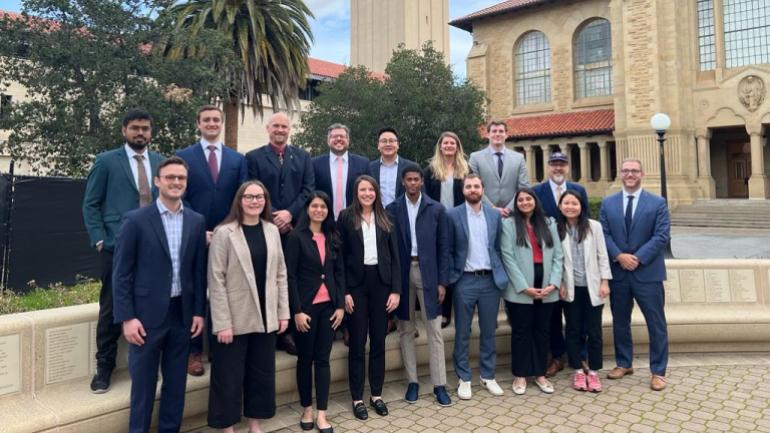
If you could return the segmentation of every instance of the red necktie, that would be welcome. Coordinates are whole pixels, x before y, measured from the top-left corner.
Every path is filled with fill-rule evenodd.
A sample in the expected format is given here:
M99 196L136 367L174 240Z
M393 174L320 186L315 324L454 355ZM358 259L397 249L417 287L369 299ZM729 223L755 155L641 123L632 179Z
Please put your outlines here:
M218 177L218 170L219 172L217 161L216 150L216 146L212 145L208 145L207 147L210 151L208 159L208 164L212 179L214 183L217 183Z

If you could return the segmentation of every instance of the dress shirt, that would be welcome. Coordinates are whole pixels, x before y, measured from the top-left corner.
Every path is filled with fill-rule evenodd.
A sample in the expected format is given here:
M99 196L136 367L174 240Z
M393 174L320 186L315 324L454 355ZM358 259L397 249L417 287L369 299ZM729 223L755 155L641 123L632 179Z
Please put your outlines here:
M411 256L415 258L418 254L417 242L416 229L416 220L419 209L421 202L422 196L420 194L416 202L414 205L405 193L404 197L407 206L408 218L410 227L411 247Z
M554 181L549 178L549 183L553 197L554 197L554 201L557 205L558 207L560 197L558 193L557 194L557 189L560 185L561 188L561 194L565 194L563 193L568 189L567 184L567 180L565 179L564 181L561 185L556 184Z
M207 162L210 155L211 150L208 149L208 146L212 145L216 147L214 151L216 156L217 166L217 173L221 172L222 156L222 142L210 142L202 138L201 137L200 143L203 149L204 155Z
M181 295L181 282L179 273L181 260L180 253L183 225L183 205L180 201L180 207L177 212L172 212L164 206L159 198L156 201L166 236L167 241L172 263L172 277L171 298L176 297Z
M380 178L379 180L383 207L386 207L395 200L398 178L398 165L399 159L397 155L395 161L390 165L386 165L380 158Z
M374 212L372 212L371 219L371 224L367 223L363 217L361 219L361 228L363 237L364 251L364 265L378 265L376 230L376 222Z
M469 272L492 269L488 248L488 237L487 224L483 208L477 213L473 211L470 205L466 203L466 208L468 223L468 253L465 264L464 271Z
M573 269L574 286L587 287L585 260L583 248L583 244L578 242L578 232L577 227L568 226L568 234L571 240L570 245L571 249Z
M506 147L508 146L503 145L502 149L497 149L490 144L487 148L488 151L492 156L494 160L495 166L496 168L498 159L497 152L501 152L503 161L505 164L505 157L507 152L511 150Z
M149 158L149 154L146 147L144 153L139 153L135 151L127 144L123 144L126 151L134 181L137 190L139 189L138 178L138 163L134 156L137 155L142 155L145 168L145 172L147 175L149 188L152 189L153 181L153 175Z
M629 193L623 188L622 192L623 196L623 211L624 215L627 207L628 201L628 196L633 194L634 198L632 205L632 219L635 214L642 192L641 186L637 191L633 193Z
M347 151L342 155L343 169L342 200L343 205L342 209L347 208L346 195L349 161L349 154ZM331 190L334 194L337 190L337 181L336 177L337 169L337 157L339 156L331 152L329 154L331 185L332 186ZM336 197L332 197L332 207L336 198Z

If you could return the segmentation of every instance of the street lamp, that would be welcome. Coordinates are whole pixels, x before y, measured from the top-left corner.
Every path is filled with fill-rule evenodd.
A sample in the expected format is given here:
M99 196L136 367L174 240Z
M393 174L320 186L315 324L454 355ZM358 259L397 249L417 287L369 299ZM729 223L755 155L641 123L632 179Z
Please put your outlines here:
M664 113L656 113L651 117L650 122L651 127L655 130L658 136L657 140L659 144L659 154L660 176L661 194L668 207L666 169L665 160L665 154L664 147L666 130L670 127L671 121L668 115ZM670 235L664 251L664 258L673 258L671 247Z

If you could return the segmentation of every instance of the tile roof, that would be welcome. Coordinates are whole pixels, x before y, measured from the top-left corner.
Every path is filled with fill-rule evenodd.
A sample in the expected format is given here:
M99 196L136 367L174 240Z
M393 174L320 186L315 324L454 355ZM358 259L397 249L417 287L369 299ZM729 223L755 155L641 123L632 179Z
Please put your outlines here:
M472 32L473 21L477 19L484 18L509 12L531 6L534 6L554 0L508 0L481 10L450 21L449 24L456 27L469 32Z
M323 78L336 78L348 67L345 65L334 63L327 61L308 57L308 65L310 70L310 74L322 77Z
M505 120L508 128L508 138L513 139L590 135L611 133L614 129L614 109L603 109L602 110L582 111L521 117L522 116L512 117Z

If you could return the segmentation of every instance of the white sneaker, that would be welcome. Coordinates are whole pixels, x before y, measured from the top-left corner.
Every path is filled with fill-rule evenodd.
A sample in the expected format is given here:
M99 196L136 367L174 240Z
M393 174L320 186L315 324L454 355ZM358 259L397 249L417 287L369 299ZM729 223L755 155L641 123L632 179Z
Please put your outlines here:
M485 379L481 378L480 381L481 386L486 388L492 395L496 396L500 396L504 395L504 391L502 389L497 383L495 379Z
M459 384L457 392L459 398L463 400L467 400L471 399L472 395L471 382L467 381L459 380Z

